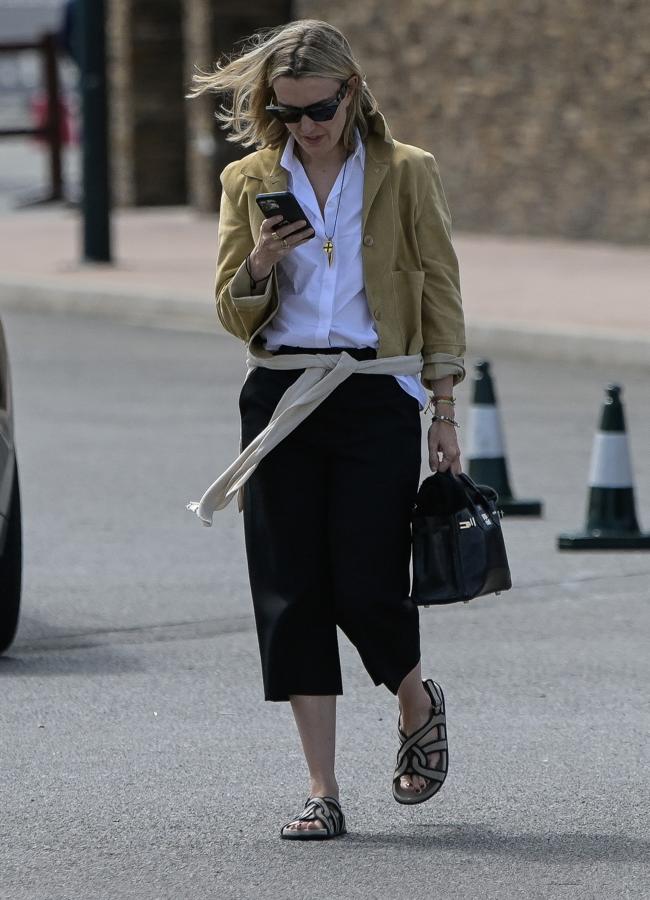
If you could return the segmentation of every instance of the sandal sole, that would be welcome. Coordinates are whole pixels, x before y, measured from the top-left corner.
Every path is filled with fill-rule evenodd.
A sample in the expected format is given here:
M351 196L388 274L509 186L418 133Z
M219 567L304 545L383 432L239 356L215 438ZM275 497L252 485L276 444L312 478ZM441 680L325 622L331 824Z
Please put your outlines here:
M328 833L321 833L318 831L312 830L312 832L306 831L304 833L298 832L280 833L281 839L290 840L314 841L323 840L331 840L344 835L347 834L347 829L333 835L329 835Z

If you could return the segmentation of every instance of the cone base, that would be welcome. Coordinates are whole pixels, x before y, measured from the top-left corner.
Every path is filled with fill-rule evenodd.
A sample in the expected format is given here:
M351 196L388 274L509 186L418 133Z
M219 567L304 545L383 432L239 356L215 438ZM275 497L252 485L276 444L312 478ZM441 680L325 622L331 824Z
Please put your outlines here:
M608 549L615 550L650 550L650 533L632 533L606 534L598 531L588 532L562 533L558 537L558 550L604 550Z
M536 500L518 500L512 497L506 498L499 497L498 506L506 516L542 516L543 502Z

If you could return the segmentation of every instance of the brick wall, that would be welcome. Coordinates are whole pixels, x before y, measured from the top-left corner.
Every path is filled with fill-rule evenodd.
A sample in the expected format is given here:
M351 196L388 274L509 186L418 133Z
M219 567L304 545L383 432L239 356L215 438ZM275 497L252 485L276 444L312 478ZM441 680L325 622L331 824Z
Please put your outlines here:
M650 2L643 0L403 0L399 3L379 0L329 0L326 6L314 0L295 0L295 18L326 18L346 33L396 138L430 149L438 159L456 227L464 230L509 234L544 235L650 243Z

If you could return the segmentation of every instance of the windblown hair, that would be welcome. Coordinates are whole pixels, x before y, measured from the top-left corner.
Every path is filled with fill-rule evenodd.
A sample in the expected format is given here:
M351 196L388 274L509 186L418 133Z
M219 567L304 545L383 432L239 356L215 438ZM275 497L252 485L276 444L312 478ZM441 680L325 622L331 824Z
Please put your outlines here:
M361 68L353 55L348 41L340 31L327 23L316 20L298 20L282 26L259 31L246 39L240 52L226 56L216 63L212 72L197 71L192 80L194 85L186 97L193 98L209 91L232 96L230 105L221 105L215 115L224 130L231 130L226 140L241 144L245 147L280 147L287 135L286 126L269 115L264 107L274 101L272 82L280 76L298 78L313 76L336 79L342 82L356 74L359 80L348 108L347 118L342 137L347 150L353 150L355 128L359 129L361 139L365 140L369 132L368 119L378 108L377 102L366 85Z

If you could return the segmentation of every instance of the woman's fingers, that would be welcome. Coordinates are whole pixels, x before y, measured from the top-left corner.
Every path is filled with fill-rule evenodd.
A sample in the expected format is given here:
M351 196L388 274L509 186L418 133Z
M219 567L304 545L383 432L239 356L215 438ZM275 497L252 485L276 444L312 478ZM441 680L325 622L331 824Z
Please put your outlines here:
M298 221L282 227L274 229L280 238L288 239L290 235L295 235L300 232L305 231L313 232L312 228L306 229L307 224L305 220L298 220Z
M305 228L306 223L303 220L276 230L277 238L271 238L285 250L288 249L284 246L283 241L291 248L311 239L314 235L314 230L311 228Z
M271 257L271 265L282 259L294 247L312 238L315 232L312 228L306 228L306 220L300 220L280 228L276 227L283 221L283 216L277 216L266 220L262 223L258 247L264 253L265 257Z
M445 471L450 470L455 474L459 474L462 470L460 460L460 450L455 431L452 426L445 423L433 423L430 428L428 434L429 462L431 471Z
M300 220L281 227L277 227L284 220L282 215L263 220L261 231L263 238L267 241L272 241L280 243L284 238L289 243L295 243L295 240L289 240L290 236L295 236L301 232L305 232L301 237L301 241L308 235L313 235L314 231L312 227L306 228L307 224L305 220Z
M305 228L306 222L303 220L278 228L284 217L279 215L262 221L258 240L250 259L255 258L256 268L260 271L267 273L295 247L313 238L315 231L311 228Z

